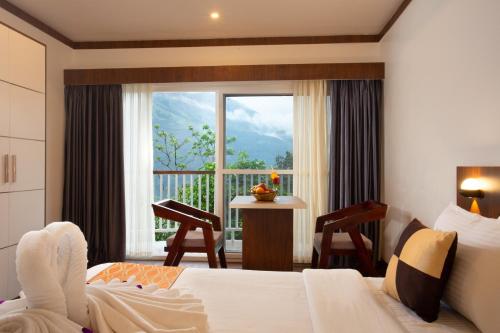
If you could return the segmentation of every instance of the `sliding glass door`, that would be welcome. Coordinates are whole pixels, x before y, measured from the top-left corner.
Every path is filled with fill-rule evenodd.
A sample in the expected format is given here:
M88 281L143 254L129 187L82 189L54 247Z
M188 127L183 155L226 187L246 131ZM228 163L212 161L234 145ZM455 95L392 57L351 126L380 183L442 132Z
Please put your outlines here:
M242 229L243 222L239 209L229 209L229 203L237 195L250 195L249 191L251 186L261 183L270 184L270 175L274 170L281 175L280 195L292 194L293 184L292 170L293 166L293 142L292 138L293 126L293 97L289 95L266 94L268 95L224 95L224 101L225 141L223 178L224 200L223 206L226 236L226 251L241 251Z
M153 97L154 191L155 200L174 199L216 214L223 219L225 230L226 252L241 252L242 220L239 210L227 208L229 203L236 195L249 195L249 187L262 182L269 184L269 176L274 169L283 177L279 195L291 195L293 188L293 141L292 137L293 119L293 101L290 82L263 83L211 84L202 85L198 84L164 85L156 87ZM178 226L174 222L155 219L155 255L163 255L164 239L176 232Z

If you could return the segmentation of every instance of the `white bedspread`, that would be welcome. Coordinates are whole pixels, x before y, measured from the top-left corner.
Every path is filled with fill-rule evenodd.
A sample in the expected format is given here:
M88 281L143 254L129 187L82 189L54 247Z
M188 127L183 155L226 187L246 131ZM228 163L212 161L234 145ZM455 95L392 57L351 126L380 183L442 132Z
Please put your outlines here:
M187 268L181 275L172 287L177 288L189 288L195 297L202 299L208 316L209 331L215 333L307 333L312 332L312 328L302 274L293 272L272 272L222 269L216 270Z
M313 327L315 333L345 332L354 333L378 332L389 333L406 332L405 328L396 320L392 317L390 312L379 302L375 295L359 272L354 270L317 270L305 269L303 273L304 280Z

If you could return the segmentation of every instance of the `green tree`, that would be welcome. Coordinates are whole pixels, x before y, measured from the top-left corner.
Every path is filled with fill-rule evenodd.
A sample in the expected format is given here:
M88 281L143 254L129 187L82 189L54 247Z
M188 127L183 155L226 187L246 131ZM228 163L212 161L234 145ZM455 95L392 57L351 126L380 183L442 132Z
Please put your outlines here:
M159 125L154 125L154 147L158 154L155 160L169 170L184 170L189 162L190 154L183 155L180 150L190 142L189 137L181 141L174 135L166 131L161 129Z
M275 168L281 170L288 170L293 169L293 155L290 151L286 151L284 155L278 154L275 158Z
M228 169L262 169L262 170L266 168L266 165L264 161L259 159L250 159L248 153L244 151L242 151L238 153L237 160L234 162L228 165Z

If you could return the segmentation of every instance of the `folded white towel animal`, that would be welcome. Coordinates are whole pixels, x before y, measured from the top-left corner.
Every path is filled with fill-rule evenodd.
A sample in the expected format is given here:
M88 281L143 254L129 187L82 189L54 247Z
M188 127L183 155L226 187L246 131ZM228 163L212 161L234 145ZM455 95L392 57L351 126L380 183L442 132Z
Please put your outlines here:
M57 271L54 264L57 260L57 244L54 236L46 230L28 232L22 237L17 247L16 260L16 268L18 279L26 296L28 307L32 309L40 309L49 311L67 318L68 314L66 304L66 299L62 287L58 280Z
M21 333L25 332L34 333L81 333L82 329L79 325L71 321L64 316L51 311L40 309L31 309L27 310L11 312L5 315L0 318L0 332L5 333Z
M87 244L79 228L74 224L67 222L55 222L40 231L30 232L23 236L18 246L16 264L18 278L26 298L29 310L12 314L1 318L1 323L16 322L20 325L38 325L39 332L70 332L75 326L80 332L83 325L101 333L134 333L139 332L164 333L203 333L208 331L207 318L201 300L195 299L192 295L177 289L166 290L151 286L137 286L133 277L126 284L114 280L107 285L101 281L87 286L85 280L87 260ZM26 323L19 318L28 315ZM64 327L69 329L60 331L58 327Z
M58 275L58 280L62 288L66 301L66 305L69 319L87 328L89 324L87 305L86 289L87 257L87 243L84 236L79 227L72 223L68 222L50 223L45 229L53 235L58 245L57 256L52 258L53 262L51 264L57 269Z

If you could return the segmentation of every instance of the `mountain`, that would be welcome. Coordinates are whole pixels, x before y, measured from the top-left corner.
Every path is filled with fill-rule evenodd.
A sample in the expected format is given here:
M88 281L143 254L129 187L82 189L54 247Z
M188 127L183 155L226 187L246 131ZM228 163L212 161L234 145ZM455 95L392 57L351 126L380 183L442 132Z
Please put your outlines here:
M272 123L259 122L258 115L255 110L239 102L234 98L226 98L226 137L235 137L236 141L229 145L235 150L235 156L228 156L227 162L232 163L238 153L244 151L249 154L250 159L257 158L265 161L270 169L275 163L276 154L284 155L285 151L292 151L292 136ZM153 98L153 125L158 125L161 129L174 134L179 141L192 136L187 127L191 126L199 130L205 123L215 130L215 93L154 93ZM187 170L197 170L201 163L197 161L193 161L188 164ZM181 149L181 153L186 154L192 145L188 144ZM155 161L155 169L165 168Z

